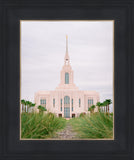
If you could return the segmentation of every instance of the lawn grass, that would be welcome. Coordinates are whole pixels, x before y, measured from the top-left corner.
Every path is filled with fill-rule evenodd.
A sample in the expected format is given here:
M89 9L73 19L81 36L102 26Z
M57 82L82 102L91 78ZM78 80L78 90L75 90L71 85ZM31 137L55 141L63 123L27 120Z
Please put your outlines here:
M66 121L65 119L56 117L54 114L50 113L44 114L40 113L22 113L21 116L21 138L24 139L42 139L51 138L58 130L63 129L66 125Z
M90 115L92 116L87 115L83 116L82 116L78 118L74 118L69 120L69 122L72 126L74 130L75 131L77 132L80 138L95 139L104 139L104 138L108 139L112 139L113 137L113 117L114 116L110 115L109 116L104 113L94 113Z

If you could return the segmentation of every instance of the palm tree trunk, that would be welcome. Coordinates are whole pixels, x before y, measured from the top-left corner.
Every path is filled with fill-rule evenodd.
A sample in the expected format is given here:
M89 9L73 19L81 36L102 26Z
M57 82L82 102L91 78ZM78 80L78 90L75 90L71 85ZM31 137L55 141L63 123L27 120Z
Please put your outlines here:
M109 114L109 104L108 106L108 116Z
M24 110L24 104L22 104L22 113Z
M107 112L107 105L106 107L106 114Z
M29 104L27 107L27 111L29 114Z

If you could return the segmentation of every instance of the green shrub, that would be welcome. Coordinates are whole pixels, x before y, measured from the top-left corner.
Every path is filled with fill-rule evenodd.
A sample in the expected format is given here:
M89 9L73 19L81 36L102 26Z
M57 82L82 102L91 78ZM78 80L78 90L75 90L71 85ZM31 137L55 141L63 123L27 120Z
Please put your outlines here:
M85 112L81 112L83 113L80 113L79 117L83 117L87 114Z
M109 116L104 113L95 113L90 116L88 115L81 117L73 119L70 120L70 124L73 126L74 130L75 131L77 132L80 138L87 138L94 139L109 138L113 138L113 117L111 116Z
M44 139L53 136L56 131L64 128L66 124L66 120L65 119L56 117L54 114L50 113L46 114L30 113L22 113L21 116L21 138L25 138L38 139Z

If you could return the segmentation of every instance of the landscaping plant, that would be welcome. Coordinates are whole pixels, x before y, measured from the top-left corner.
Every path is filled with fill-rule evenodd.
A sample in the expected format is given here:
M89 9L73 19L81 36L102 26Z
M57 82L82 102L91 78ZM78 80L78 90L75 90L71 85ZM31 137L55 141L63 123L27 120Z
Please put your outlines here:
M45 114L31 113L22 113L21 116L21 138L24 139L40 139L51 138L55 133L57 131L64 128L66 125L66 121L65 119L56 117L54 114L50 113Z

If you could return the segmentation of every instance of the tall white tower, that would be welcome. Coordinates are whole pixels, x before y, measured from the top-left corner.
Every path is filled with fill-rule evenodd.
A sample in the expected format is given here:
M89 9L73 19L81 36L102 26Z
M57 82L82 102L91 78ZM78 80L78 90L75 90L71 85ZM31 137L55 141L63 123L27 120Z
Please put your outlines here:
M73 81L73 71L70 64L70 58L68 52L68 37L66 34L66 51L64 59L64 64L63 66L60 74L61 74L60 80L60 84L59 85L56 89L78 89L78 86L77 88Z

